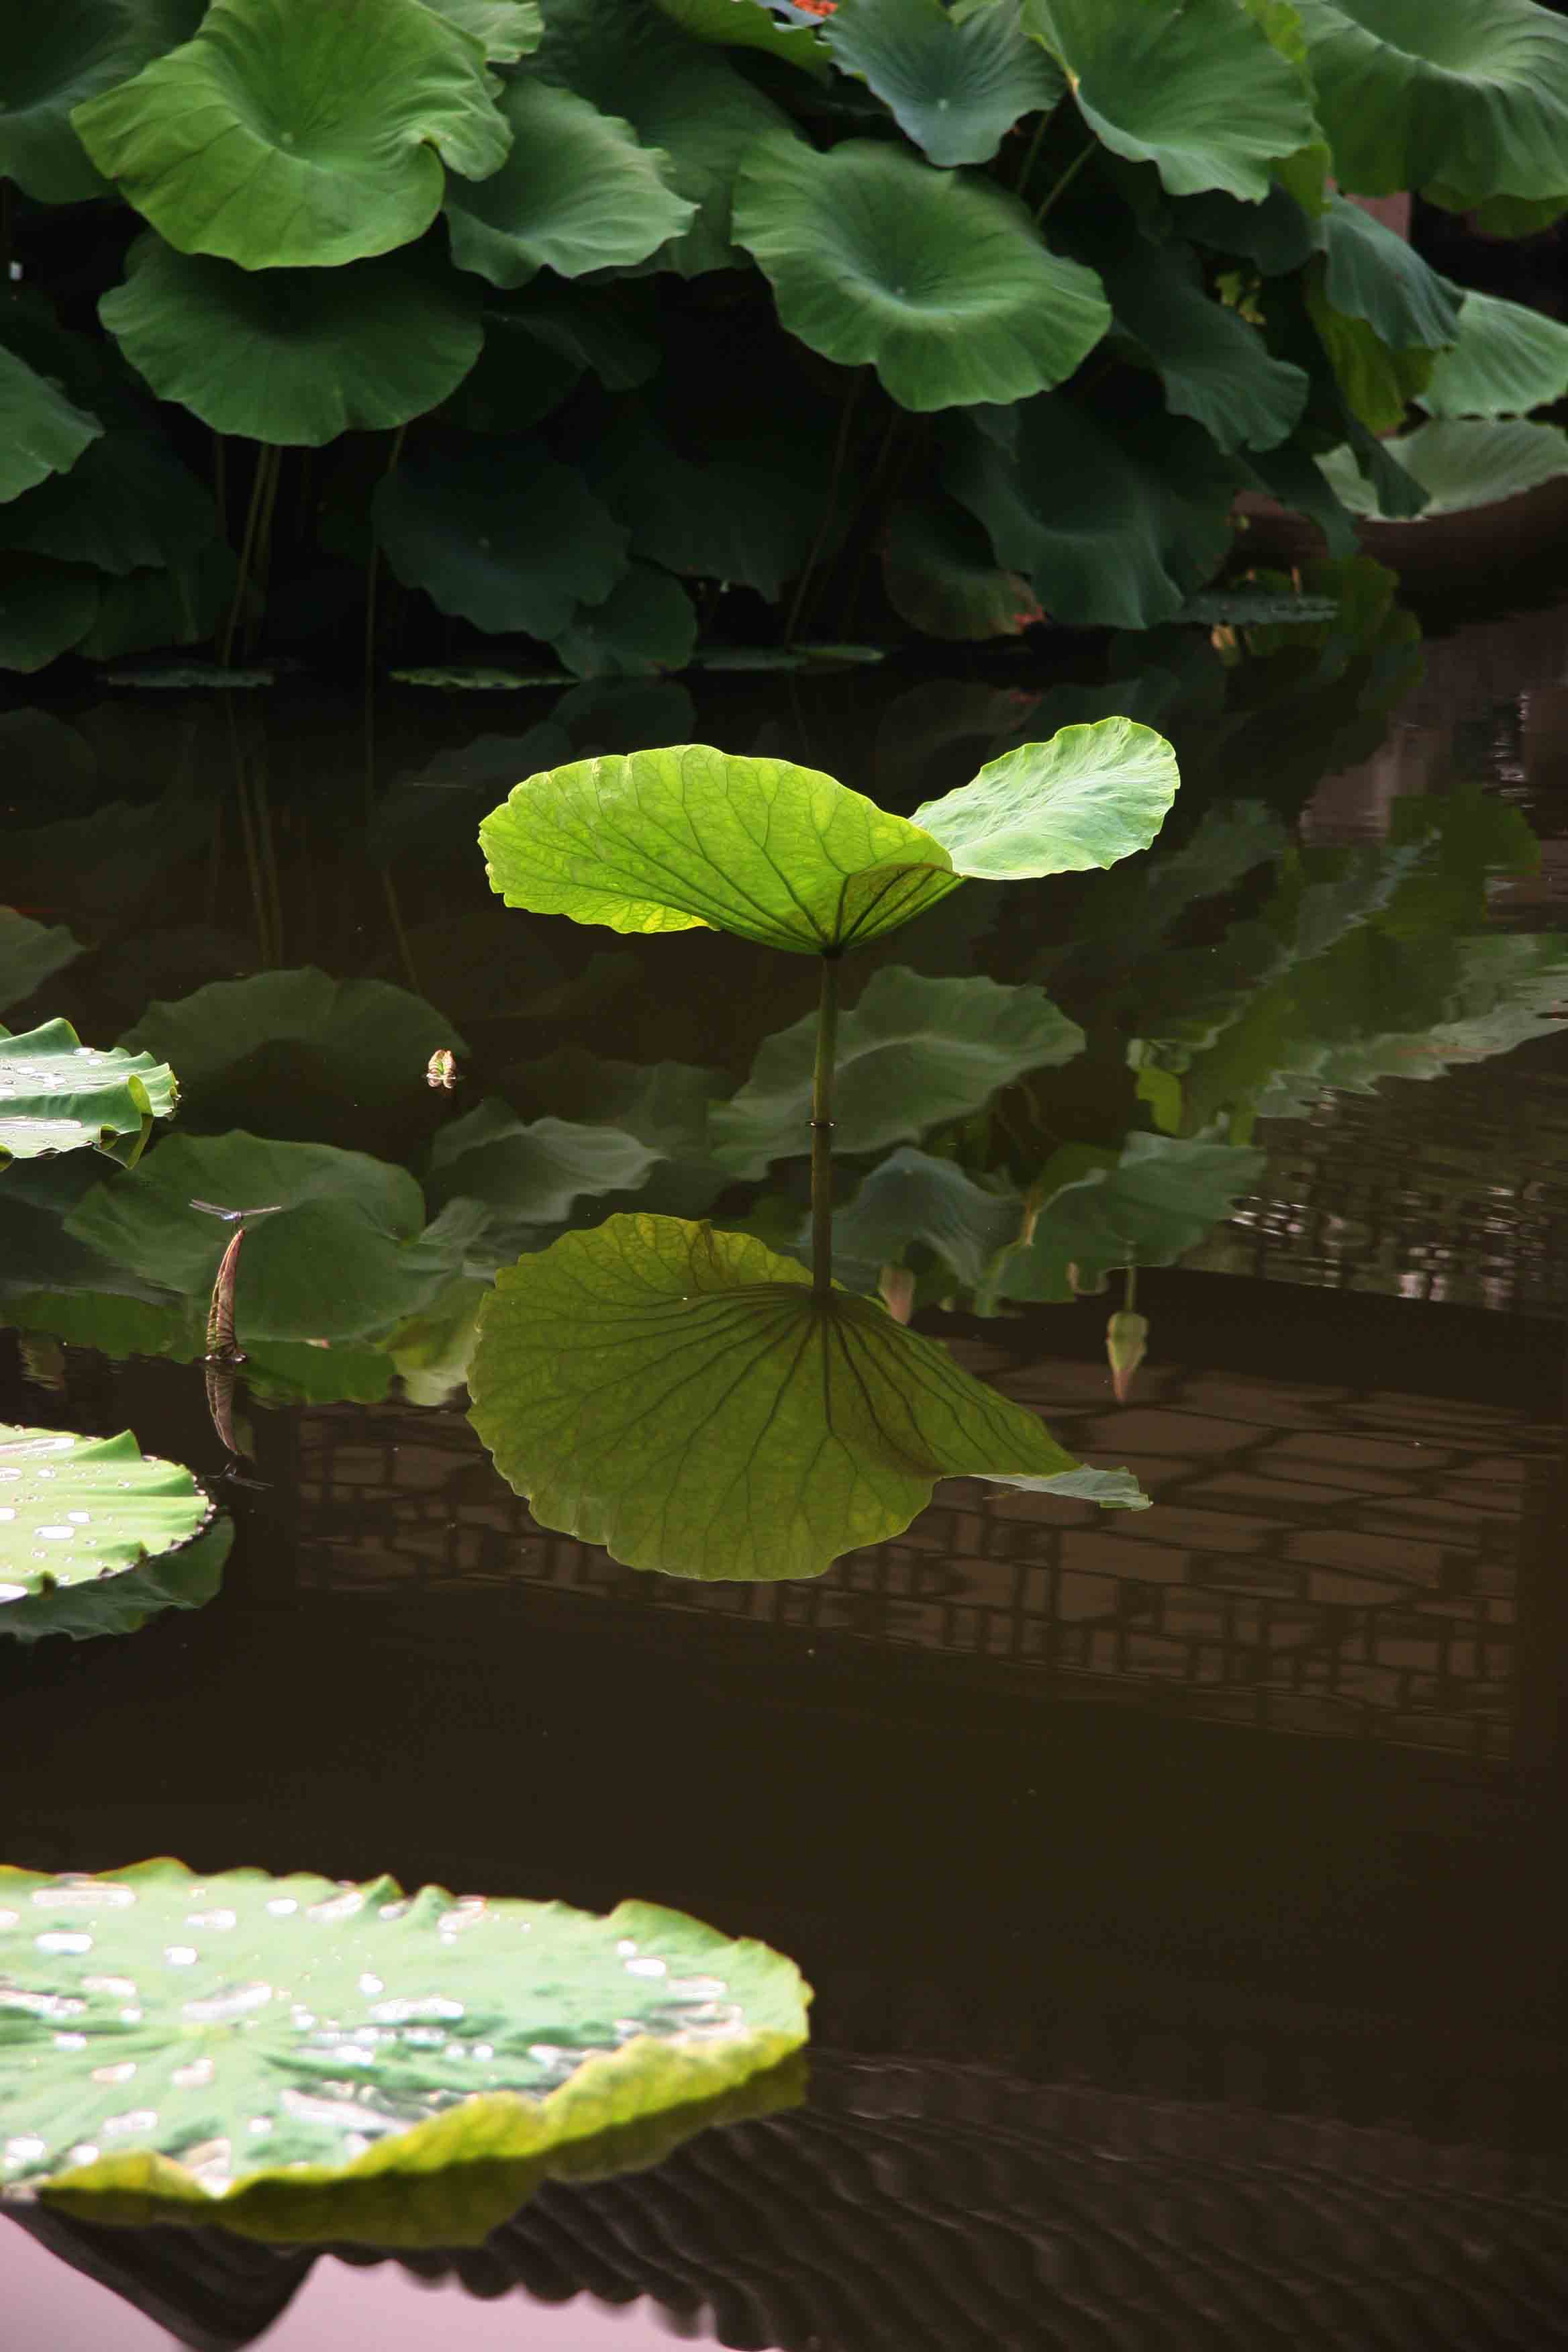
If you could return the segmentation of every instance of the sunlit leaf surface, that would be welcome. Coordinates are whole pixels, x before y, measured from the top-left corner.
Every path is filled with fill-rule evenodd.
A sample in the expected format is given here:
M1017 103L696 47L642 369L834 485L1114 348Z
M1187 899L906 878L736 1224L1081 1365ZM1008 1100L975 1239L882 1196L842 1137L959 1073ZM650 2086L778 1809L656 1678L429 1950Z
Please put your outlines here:
M0 1168L12 1160L36 1158L91 1146L105 1150L123 1139L140 1138L149 1120L172 1115L178 1101L178 1087L171 1069L149 1055L83 1046L70 1023L57 1019L16 1037L0 1032Z
M30 1640L58 1633L79 1639L132 1631L161 1609L199 1607L216 1594L233 1530L186 1468L143 1454L130 1433L105 1439L54 1431L0 1425L0 1632ZM0 2144L5 2135L4 2092L0 2090Z

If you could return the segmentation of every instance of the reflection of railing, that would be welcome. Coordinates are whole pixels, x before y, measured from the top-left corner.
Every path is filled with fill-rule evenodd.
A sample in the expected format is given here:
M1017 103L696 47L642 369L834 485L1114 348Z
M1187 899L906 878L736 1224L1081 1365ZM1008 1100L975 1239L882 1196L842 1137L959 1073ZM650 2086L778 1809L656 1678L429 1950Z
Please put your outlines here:
M698 1584L623 1570L595 1548L538 1528L456 1415L322 1411L303 1416L287 1480L297 1507L300 1576L307 1584L350 1591L511 1581L948 1654L1071 1695L1117 1699L1268 1729L1416 1745L1487 1761L1514 1754L1518 1561L1528 1499L1553 1473L1554 1436L1516 1408L1218 1373L1146 1370L1132 1406L1116 1411L1101 1368L1053 1361L997 1383L1042 1412L1091 1458L1127 1460L1157 1496L1155 1511L1108 1519L1086 1507L972 1482L949 1484L902 1538L847 1556L821 1580L774 1585ZM959 1350L973 1370L997 1377L1001 1360L971 1344Z

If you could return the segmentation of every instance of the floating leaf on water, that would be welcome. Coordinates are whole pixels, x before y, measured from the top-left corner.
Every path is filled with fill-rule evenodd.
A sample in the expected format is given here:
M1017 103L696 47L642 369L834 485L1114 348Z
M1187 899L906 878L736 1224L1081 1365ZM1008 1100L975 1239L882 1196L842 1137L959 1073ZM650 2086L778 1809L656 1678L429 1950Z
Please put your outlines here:
M142 1454L130 1433L105 1439L57 1431L0 1426L0 1632L30 1640L58 1633L78 1639L133 1631L162 1608L197 1608L215 1596L233 1530L186 1468Z
M70 1023L56 1019L17 1037L0 1032L0 1170L13 1160L38 1158L89 1147L137 1157L153 1119L174 1115L180 1091L171 1068L150 1055L83 1046Z
M109 685L142 690L204 691L247 690L269 688L277 682L277 672L271 668L258 667L226 668L216 664L182 662L168 664L153 664L132 669L113 669L103 672L104 681Z
M201 1876L166 1858L89 1878L0 1870L0 1958L8 2025L0 2066L0 2183L84 2220L212 2223L254 2237L307 2242L344 2237L402 2244L476 2242L544 2179L647 2162L712 2119L776 2100L764 2077L805 2042L808 1991L794 1964L758 1942L729 1939L682 1914L631 1901L601 1918L553 1903L453 1896L431 1885L409 1897L388 1877L360 1885L241 1869Z
M475 664L395 668L389 675L397 683L456 692L477 691L510 691L527 688L568 687L574 683L571 674L563 670L512 669L492 665Z

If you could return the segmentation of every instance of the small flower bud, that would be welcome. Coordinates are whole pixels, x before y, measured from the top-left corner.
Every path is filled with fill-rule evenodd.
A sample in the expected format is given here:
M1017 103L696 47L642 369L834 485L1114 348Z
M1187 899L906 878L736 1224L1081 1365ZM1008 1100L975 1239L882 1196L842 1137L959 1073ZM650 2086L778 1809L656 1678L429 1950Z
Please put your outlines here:
M1107 1325L1107 1350L1116 1401L1124 1404L1130 1398L1132 1380L1146 1353L1149 1327L1148 1319L1140 1314L1123 1309L1112 1314Z

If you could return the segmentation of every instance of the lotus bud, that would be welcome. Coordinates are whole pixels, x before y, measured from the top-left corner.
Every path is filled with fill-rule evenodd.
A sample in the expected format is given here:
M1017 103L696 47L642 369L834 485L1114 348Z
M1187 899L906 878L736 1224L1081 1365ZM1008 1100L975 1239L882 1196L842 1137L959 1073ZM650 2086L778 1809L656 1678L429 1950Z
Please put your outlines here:
M878 1282L879 1292L889 1314L900 1323L908 1325L913 1307L915 1289L915 1276L911 1270L900 1265L886 1264L880 1270Z
M1123 1309L1112 1314L1107 1325L1107 1349L1115 1397L1120 1404L1129 1401L1133 1377L1145 1358L1149 1328L1148 1318L1138 1313Z

